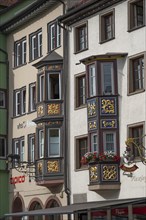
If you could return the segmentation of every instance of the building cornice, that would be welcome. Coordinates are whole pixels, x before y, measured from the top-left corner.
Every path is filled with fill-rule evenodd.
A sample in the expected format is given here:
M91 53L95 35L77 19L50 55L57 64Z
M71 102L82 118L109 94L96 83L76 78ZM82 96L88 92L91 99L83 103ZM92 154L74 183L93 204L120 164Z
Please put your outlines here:
M65 24L63 25L69 26L75 23L92 15L102 10L112 6L116 4L120 3L127 0L102 0L94 1L96 0L92 0L86 3L87 4L79 5L78 7L71 9L73 10L68 10L68 11L64 16L60 16L58 20L60 21L58 22Z

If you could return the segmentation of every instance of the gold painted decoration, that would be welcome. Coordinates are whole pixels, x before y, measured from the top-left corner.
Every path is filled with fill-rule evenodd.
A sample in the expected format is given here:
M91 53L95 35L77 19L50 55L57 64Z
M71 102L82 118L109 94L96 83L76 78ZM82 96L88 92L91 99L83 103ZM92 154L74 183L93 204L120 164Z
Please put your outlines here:
M97 129L97 122L95 121L90 121L88 124L89 130Z
M42 173L42 167L43 167L42 163L39 162L37 165L38 172L41 173Z
M97 166L91 166L90 169L90 180L93 181L98 181L98 175L97 170Z
M44 109L43 105L39 105L41 106L38 106L37 110L38 116L39 116L43 115L44 111Z
M113 98L105 98L101 100L101 114L105 115L116 114L115 105L115 99Z
M91 102L88 102L87 108L88 112L88 117L92 116L96 116L96 101L95 100Z
M102 168L102 177L103 181L110 181L108 180L113 181L114 181L118 179L117 170L117 169L116 165L104 165Z
M51 104L48 104L48 115L56 115L61 114L61 109L60 111L61 107L60 104L56 104L55 103Z
M52 70L61 70L62 66L63 65L49 65L45 67L47 68L45 69Z
M47 164L47 169L49 173L59 172L59 161L55 160L57 161L48 161Z
M61 121L50 121L49 120L48 125L61 125Z
M101 120L101 127L104 128L117 128L117 121L114 119L104 119L106 120Z

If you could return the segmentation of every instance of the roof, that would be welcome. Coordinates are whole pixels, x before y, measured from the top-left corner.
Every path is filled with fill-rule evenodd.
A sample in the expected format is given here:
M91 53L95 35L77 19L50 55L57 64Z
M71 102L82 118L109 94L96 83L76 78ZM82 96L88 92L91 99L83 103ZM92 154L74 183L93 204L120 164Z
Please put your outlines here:
M57 214L73 214L74 212L86 210L93 209L99 210L101 209L117 207L127 205L129 204L146 203L146 197L142 197L144 198L138 198L124 199L108 200L104 201L90 202L73 204L66 206L51 208L29 211L21 212L6 214L5 213L5 217L22 216L36 216Z
M33 65L34 67L39 68L45 65L50 64L58 64L63 63L63 57L59 55L59 54L54 51L51 52L41 60Z

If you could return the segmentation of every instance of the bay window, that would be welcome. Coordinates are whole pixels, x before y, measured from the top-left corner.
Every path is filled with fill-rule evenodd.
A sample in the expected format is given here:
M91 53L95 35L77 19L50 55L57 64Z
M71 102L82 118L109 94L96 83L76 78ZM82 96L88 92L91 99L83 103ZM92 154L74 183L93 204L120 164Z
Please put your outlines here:
M113 68L113 63L111 62L102 62L101 64L101 68L102 84L102 94L108 94L106 95L113 94L114 94L114 83Z
M94 65L90 65L89 68L89 96L92 97L96 95L96 80L95 69L95 65L93 64Z
M95 133L91 133L91 151L93 152L97 151L95 152L99 152L98 145L97 140L98 142L97 138L97 134Z
M48 89L48 100L55 99L61 99L61 83L60 74L58 73L49 73L48 76L48 85L47 83Z
M44 156L44 130L42 129L38 131L38 156L39 158L43 158Z
M109 132L104 132L103 135L103 145L104 151L111 151L115 153L116 151L116 133L111 131L107 131Z
M56 128L49 128L48 131L48 156L51 157L59 157L60 155L60 129Z

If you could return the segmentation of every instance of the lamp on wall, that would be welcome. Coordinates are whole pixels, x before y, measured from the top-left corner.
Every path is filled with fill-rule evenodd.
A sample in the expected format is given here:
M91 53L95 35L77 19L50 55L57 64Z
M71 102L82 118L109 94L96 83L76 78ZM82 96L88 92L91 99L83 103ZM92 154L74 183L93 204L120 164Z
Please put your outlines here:
M20 155L16 154L9 154L8 156L7 154L7 159L6 164L7 162L7 167L9 170L14 169L21 173L25 174L25 175L29 176L30 179L34 177L35 177L35 162L25 161L20 161Z

